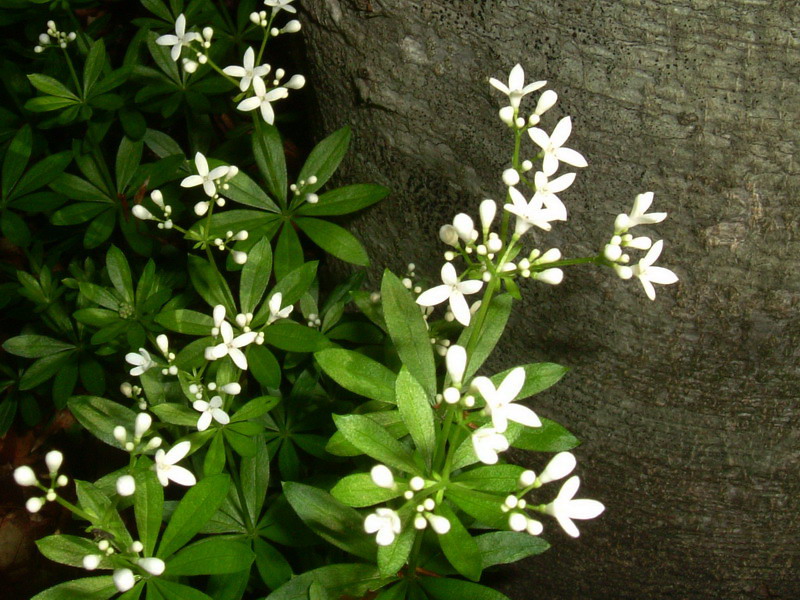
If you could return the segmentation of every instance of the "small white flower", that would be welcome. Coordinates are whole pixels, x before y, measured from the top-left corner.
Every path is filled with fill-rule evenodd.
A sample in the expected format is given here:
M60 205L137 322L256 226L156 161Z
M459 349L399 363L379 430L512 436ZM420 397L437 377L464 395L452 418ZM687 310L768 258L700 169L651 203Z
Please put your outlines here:
M509 446L509 442L503 434L492 427L484 427L475 431L471 436L474 451L479 460L485 464L496 464L498 461L498 453L508 450Z
M48 468L48 471L51 475L57 473L61 466L62 465L64 456L59 450L54 450L47 453L45 457L45 462Z
M398 514L394 510L387 508L378 508L375 512L367 516L364 522L364 529L368 534L377 533L376 539L377 545L386 546L390 545L401 531L401 521Z
M483 282L479 280L473 280L459 281L455 268L452 263L446 262L441 269L441 276L443 284L430 289L421 294L416 301L420 306L434 306L449 300L450 309L457 320L464 326L468 326L471 319L471 313L464 295L477 293L483 287Z
M571 186L575 179L576 173L571 173L563 175L549 182L548 177L541 171L534 174L534 182L536 191L534 197L541 201L545 207L561 212L566 216L566 209L557 194Z
M576 167L586 167L588 164L583 156L575 150L562 147L567 140L571 132L571 117L565 117L558 122L551 136L541 129L535 127L528 129L528 133L533 142L540 146L544 152L543 171L545 175L550 176L556 172L560 161Z
M186 19L184 14L180 14L176 20L175 27L175 35L169 34L160 36L156 41L157 45L172 46L171 51L171 56L172 60L177 61L180 56L182 47L187 46L193 41L201 41L201 37L198 33L192 32L186 32Z
M130 370L130 376L139 376L151 368L156 365L148 351L143 348L140 348L138 353L128 353L125 357L126 362L127 362L135 367Z
M289 317L293 310L293 305L289 305L285 307L281 308L282 300L282 293L277 291L269 300L268 304L270 311L270 315L267 321L267 326L280 319L284 319Z
M541 427L541 422L536 414L530 408L513 402L525 383L525 371L523 367L517 367L510 372L496 389L491 380L486 377L477 377L473 382L473 386L479 390L486 402L486 410L491 415L494 428L497 432L502 433L506 431L509 420L531 427Z
M123 593L133 588L136 582L133 572L127 568L123 568L115 570L112 577L115 586L119 592Z
M673 271L666 268L653 266L653 265L660 255L663 247L663 240L656 241L643 259L638 264L632 267L632 272L640 281L649 299L655 300L655 291L653 283L664 285L672 284L678 281L678 278Z
M84 556L82 561L83 567L87 570L91 571L96 569L99 565L102 559L100 555L93 554Z
M490 78L489 83L498 90L507 95L512 107L516 109L519 107L521 99L526 95L535 91L546 85L546 81L539 81L526 85L524 71L521 65L517 64L512 69L509 75L508 86L494 78Z
M141 558L137 560L137 564L148 573L155 576L161 575L165 569L165 564L162 559L154 557L149 557L147 558Z
M572 537L579 538L579 532L572 520L577 519L582 520L595 518L604 511L604 505L598 501L589 499L573 499L579 488L580 480L578 476L573 476L565 482L555 500L548 504L545 508L546 513L555 517L564 531Z
M637 195L630 214L621 214L617 216L615 223L615 233L620 234L635 226L645 224L654 224L662 222L667 216L667 212L653 213L646 213L653 201L654 197L653 191Z
M255 53L253 47L248 47L244 54L242 67L234 65L224 68L223 72L231 77L240 78L239 88L243 92L249 88L254 77L265 77L270 71L271 67L267 64L259 66L255 66Z
M567 219L566 209L562 203L555 204L549 207L544 205L542 196L534 195L529 203L525 198L516 188L512 187L508 190L513 203L504 205L505 210L517 216L515 227L515 236L519 237L528 231L532 226L536 226L546 231L550 231L552 227L550 221L563 221Z
M228 356L232 359L236 366L243 370L247 370L248 366L247 359L244 353L240 348L244 347L254 342L258 335L256 332L248 332L235 337L231 324L224 320L219 327L219 331L223 342L206 350L206 358L210 360L216 360Z
M136 486L135 479L130 475L123 475L117 479L116 484L116 490L119 495L125 497L132 496L135 492Z
M573 454L569 452L560 452L553 457L536 480L539 485L545 484L554 481L564 478L572 472L576 465L576 460Z
M220 166L209 171L209 166L206 157L198 151L195 156L195 165L198 174L186 177L181 182L181 187L193 187L198 185L202 185L206 194L210 197L214 197L217 191L215 181L225 176L229 172L230 166Z
M251 111L260 108L263 119L269 124L273 124L274 120L274 111L270 103L288 97L288 90L284 87L278 87L268 91L262 77L255 76L252 81L253 91L255 95L242 101L237 105L237 109L243 111Z
M191 448L191 443L188 441L184 441L177 444L167 452L162 449L158 449L154 457L155 462L154 469L161 485L165 487L168 485L170 480L181 485L188 486L192 486L196 484L196 478L189 470L176 464L188 454Z
M273 15L277 13L281 10L291 13L296 13L296 8L290 4L294 0L264 0L264 4L272 8Z
M382 464L378 464L373 467L370 472L370 476L373 482L379 487L387 489L394 489L396 486L393 474L389 468Z
M213 396L209 402L198 400L193 403L193 408L201 413L197 423L197 427L198 431L205 431L210 426L212 419L223 425L227 425L230 421L230 417L222 408L223 402L221 396Z

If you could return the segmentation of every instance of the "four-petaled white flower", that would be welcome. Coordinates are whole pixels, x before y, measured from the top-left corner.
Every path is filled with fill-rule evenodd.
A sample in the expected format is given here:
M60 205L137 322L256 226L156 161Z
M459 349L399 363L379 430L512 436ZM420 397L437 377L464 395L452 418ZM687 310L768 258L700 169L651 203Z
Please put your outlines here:
M646 213L653 201L654 197L653 191L637 195L630 214L619 214L616 219L615 224L615 232L618 234L624 233L629 229L641 224L654 224L662 222L667 216L667 212L653 213Z
M255 95L242 101L237 105L237 109L243 111L251 111L260 108L262 116L268 124L273 124L274 120L274 111L270 103L288 97L288 90L284 87L277 87L269 91L266 90L266 85L261 77L255 76L252 81L253 91Z
M517 367L506 376L497 389L488 377L478 377L473 380L473 385L481 394L486 402L486 410L491 415L494 429L501 434L507 430L509 420L531 427L541 427L541 422L537 415L528 407L513 402L523 387L525 379L525 371L523 367Z
M506 451L509 447L509 443L505 436L493 427L484 427L475 431L471 437L474 451L477 457L482 463L491 465L498 463L498 453Z
M224 73L232 77L241 78L239 85L241 92L248 90L254 77L258 77L262 78L270 72L271 67L267 64L259 66L255 66L255 53L253 47L248 47L244 54L242 66L231 65L223 69Z
M255 332L248 332L234 337L233 329L230 323L223 321L219 327L219 332L222 338L222 343L206 349L206 358L209 360L216 360L228 356L232 359L236 366L243 370L247 370L248 366L247 359L241 348L246 346L254 342L259 335Z
M176 20L175 27L175 35L169 34L160 36L156 41L157 45L168 46L172 46L171 51L171 57L174 61L178 61L183 46L187 46L193 41L202 41L202 37L197 32L186 32L186 19L184 14L180 14Z
M364 522L364 529L368 534L377 533L376 540L377 544L384 546L390 545L401 531L401 521L398 514L394 510L387 508L378 508L375 512L367 516Z
M524 71L521 65L517 64L512 69L509 75L508 85L494 78L489 78L489 83L498 90L507 95L511 104L515 109L519 107L522 97L545 86L547 81L539 81L526 85Z
M140 376L149 369L156 365L148 351L143 348L140 348L138 353L133 353L133 352L126 354L125 359L128 363L135 366L130 371L130 376Z
M289 305L281 309L282 299L282 293L277 291L269 300L268 304L270 311L270 315L267 321L267 326L278 320L287 318L293 310L293 305Z
M544 175L550 176L556 172L560 161L576 167L585 167L589 164L580 153L571 149L562 147L567 140L571 132L571 118L567 116L560 120L553 131L552 135L548 135L544 130L534 127L527 130L532 141L542 148L544 153L543 166Z
M290 4L294 0L264 0L264 4L272 8L272 13L275 14L281 10L291 13L296 13L296 8Z
M195 156L195 164L198 174L186 177L181 182L181 187L193 187L198 185L202 185L206 194L210 197L214 197L216 193L216 188L215 181L227 175L230 169L230 166L219 166L210 171L206 157L198 151Z
M664 285L672 284L678 281L677 275L668 268L652 266L658 258L663 248L663 239L655 242L645 256L640 260L638 264L632 267L632 272L640 281L649 299L655 300L655 291L653 283Z
M547 196L535 194L529 202L515 187L509 187L509 194L513 203L504 205L504 209L517 217L515 227L515 236L519 237L528 231L532 226L536 226L546 231L550 231L552 227L550 221L565 221L567 217L566 207L559 201L549 206L545 205L544 200Z
M199 431L205 431L210 426L212 419L223 425L230 423L230 416L222 409L223 401L221 397L217 395L211 398L209 402L202 400L198 400L193 403L193 408L201 413L196 426Z
M158 449L154 457L155 462L154 469L161 485L165 487L172 481L184 486L192 486L196 484L196 478L189 470L175 464L186 457L191 448L191 444L188 440L178 443L166 452L162 449Z
M443 284L430 289L422 293L416 300L417 304L428 307L437 305L449 300L450 309L457 320L464 326L468 326L471 318L470 308L464 296L476 293L482 288L483 282L479 280L472 280L460 281L452 263L446 262L441 269L441 276Z
M565 482L555 499L544 508L546 513L555 517L564 531L572 537L579 537L579 532L572 520L577 519L582 520L595 518L604 511L604 505L598 501L589 499L573 499L579 488L580 480L578 476L573 476Z
M534 178L534 182L536 191L534 197L538 197L545 207L555 210L566 217L566 208L556 194L557 194L571 186L575 179L576 173L569 173L561 176L549 181L547 176L541 171L535 173Z

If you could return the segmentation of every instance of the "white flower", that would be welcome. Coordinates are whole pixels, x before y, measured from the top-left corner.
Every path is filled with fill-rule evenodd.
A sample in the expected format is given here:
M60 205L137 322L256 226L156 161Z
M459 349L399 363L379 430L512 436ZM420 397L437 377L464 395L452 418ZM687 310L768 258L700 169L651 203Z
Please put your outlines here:
M198 431L205 431L210 426L212 419L223 425L230 423L230 417L222 408L223 402L221 396L213 396L209 402L198 400L193 403L193 408L201 413L197 423L197 427Z
M161 485L166 487L170 480L181 485L188 486L193 486L196 482L195 476L187 469L175 464L186 457L191 448L191 443L188 441L184 441L177 444L167 452L162 449L158 449L154 457L155 462L154 469Z
M193 187L198 185L202 185L206 194L210 197L216 196L216 188L215 181L227 175L230 169L230 166L219 166L210 171L206 157L198 151L195 156L195 164L198 174L186 177L181 182L181 187Z
M198 33L185 31L186 27L186 19L184 14L180 14L176 20L175 27L175 35L169 34L160 36L156 41L157 45L172 46L171 53L171 57L175 62L179 59L182 47L187 46L193 41L201 41L201 37Z
M637 264L632 267L633 274L639 279L649 299L655 300L655 291L653 283L664 285L672 284L678 281L678 277L671 270L661 267L652 266L654 262L658 259L663 247L663 240L656 241L643 259Z
M562 147L567 140L571 132L571 117L565 117L558 122L551 136L539 128L528 128L528 133L533 142L540 146L544 152L543 171L545 175L550 176L556 172L560 161L576 167L586 167L588 163L582 155L574 150Z
M553 457L536 480L539 485L545 484L554 481L564 478L572 472L576 465L576 460L573 454L569 452L560 452Z
M387 489L394 489L396 486L393 474L389 468L382 464L378 464L373 467L370 472L370 476L373 482L379 487Z
M235 337L233 331L232 326L227 321L223 321L218 328L223 341L217 345L206 349L206 358L210 360L216 360L228 356L232 359L236 366L243 370L247 370L248 366L247 359L241 348L250 344L256 340L258 334L254 332L248 332Z
M566 215L566 209L561 200L555 195L571 186L575 179L576 173L571 173L563 175L549 182L548 177L541 171L534 174L534 182L536 191L534 197L539 199L546 208L553 209L562 214Z
M63 455L59 450L55 450L48 452L45 456L45 462L48 468L48 472L51 474L57 473L63 462Z
M491 380L486 377L477 377L473 382L473 386L479 390L486 402L486 409L492 418L493 425L497 432L502 433L506 431L509 420L531 427L541 427L541 422L536 414L529 408L523 405L512 403L522 388L525 380L525 371L523 367L517 367L508 374L496 390Z
M510 73L507 86L497 79L490 78L489 83L498 90L507 95L513 108L518 108L522 97L545 86L547 81L539 81L526 85L524 71L521 65L517 64L512 69Z
M117 479L116 484L116 490L119 495L125 497L132 496L135 492L136 486L135 479L130 475L123 475Z
M165 569L165 564L162 559L154 557L149 557L147 558L141 558L137 560L137 564L148 573L155 576L161 575Z
M148 351L143 348L140 348L138 353L128 353L125 357L126 362L127 362L135 367L130 370L130 376L139 376L157 364L152 359Z
M474 451L479 460L485 464L496 464L498 460L498 452L502 452L508 450L509 446L509 442L503 434L492 427L484 427L475 431L471 436Z
M620 234L635 226L645 224L654 224L662 222L667 216L667 212L655 213L646 213L653 201L654 197L653 192L647 192L636 196L632 209L629 215L623 213L617 216L615 223L615 233Z
M544 206L543 197L535 193L529 203L525 198L516 188L512 187L508 191L513 203L504 205L504 209L517 217L515 227L515 236L519 237L525 233L534 225L546 231L551 231L550 221L565 221L567 217L566 210L563 204L559 202L551 207Z
M277 291L269 300L268 304L270 311L270 315L267 321L267 326L278 320L287 318L293 310L293 305L289 305L281 309L282 299L282 293Z
M253 91L255 95L242 101L237 105L237 109L243 111L251 111L260 108L262 116L268 124L273 124L274 120L274 111L269 103L288 97L288 90L284 87L277 87L267 92L266 85L261 77L255 76L252 81Z
M127 568L123 568L115 570L112 577L115 586L119 592L123 593L134 587L136 581L133 572Z
M377 533L376 539L377 545L386 546L390 545L401 531L401 522L399 516L394 510L387 508L378 508L375 513L368 515L364 522L364 529L368 534Z
M244 54L242 66L228 66L222 70L227 75L241 79L239 85L241 91L244 92L249 88L254 77L265 77L270 71L271 67L267 64L259 66L255 66L255 53L253 47L248 47Z
M546 513L556 518L564 531L572 537L579 537L579 531L571 519L578 519L582 520L595 518L604 511L604 505L598 501L589 499L572 499L579 489L580 481L579 476L573 476L565 482L555 500L548 504L545 508Z
M296 13L296 8L290 4L294 0L264 0L264 4L267 6L272 7L272 11L273 15L282 10L291 13Z
M420 306L434 306L449 300L450 309L457 320L464 326L468 326L472 317L464 294L475 294L483 287L483 282L479 280L473 280L459 281L455 268L452 263L446 262L441 269L441 276L443 284L430 289L421 294L416 301Z

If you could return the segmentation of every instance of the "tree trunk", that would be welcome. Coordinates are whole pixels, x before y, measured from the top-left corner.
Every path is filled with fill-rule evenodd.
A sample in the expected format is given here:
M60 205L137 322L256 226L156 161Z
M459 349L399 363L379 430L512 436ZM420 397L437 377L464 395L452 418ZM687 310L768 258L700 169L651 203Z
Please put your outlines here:
M561 100L543 126L551 131L557 117L573 115L573 135L568 146L582 152L591 164L563 196L571 219L540 238L540 248L559 247L566 256L592 255L609 237L615 214L628 211L637 192L655 191L655 210L669 211L669 220L649 231L667 244L659 263L674 269L682 279L649 302L636 281L621 281L606 269L570 268L561 286L528 285L493 368L547 359L575 367L562 383L531 403L540 415L558 419L585 441L578 454L583 496L602 500L608 509L597 521L579 523L584 535L574 542L546 523L553 550L504 572L495 582L514 600L583 598L800 598L797 560L800 553L798 358L800 296L796 143L800 134L800 6L791 0L308 0L305 36L321 121L327 131L348 123L354 130L354 147L344 174L348 181L377 181L394 189L389 199L354 222L378 269L387 266L400 272L408 261L436 282L444 248L438 241L438 228L462 210L475 215L482 198L504 199L500 172L509 165L511 136L496 114L503 98L486 84L489 75L503 80L516 62L522 63L529 81L546 78ZM538 470L546 458L523 458Z

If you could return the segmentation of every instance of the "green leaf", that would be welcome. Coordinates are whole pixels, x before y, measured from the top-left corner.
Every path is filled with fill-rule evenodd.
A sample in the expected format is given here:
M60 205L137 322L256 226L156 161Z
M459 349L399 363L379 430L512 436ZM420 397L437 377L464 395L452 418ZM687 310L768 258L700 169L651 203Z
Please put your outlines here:
M70 535L51 535L35 541L38 549L45 557L55 562L75 567L82 567L84 556L91 554L98 554L97 544L88 539ZM112 563L108 558L103 557L98 567L100 569L107 569L112 568Z
M292 568L284 556L273 546L260 537L256 537L253 544L256 555L256 564L259 574L266 585L272 589L277 589L293 577Z
M134 497L134 509L138 538L144 546L144 556L152 556L158 537L162 521L164 501L164 490L153 471L148 469L147 471L140 471L135 474L136 486Z
M408 521L399 535L395 537L393 543L387 546L379 546L377 561L381 575L385 577L390 577L398 573L405 564L412 548L417 531Z
M320 219L304 217L297 217L293 220L301 230L318 246L330 254L342 260L361 266L369 266L369 259L366 251L360 242L347 230L337 225Z
M423 387L429 398L434 398L436 391L435 363L428 330L420 309L409 292L395 275L387 270L384 274L381 287L381 295L387 328L401 361Z
M39 189L48 184L61 174L72 159L72 151L64 151L59 153L48 156L37 163L26 172L22 177L19 183L12 191L12 197L19 197Z
M346 439L358 449L380 462L408 473L417 474L419 470L414 462L412 454L383 427L365 415L350 414L352 415L333 415L337 427Z
M309 587L308 600L331 600L331 598L328 594L326 589L321 584L317 582L313 582Z
M64 98L52 96L43 96L29 99L24 103L24 108L33 112L47 112L61 109L70 106L76 105L79 101L71 98Z
M324 372L342 387L352 392L368 398L392 404L395 404L395 385L396 375L390 370L376 361L360 353L340 348L331 348L315 353L315 359Z
M84 66L83 79L84 96L88 96L90 90L101 74L106 62L106 55L104 41L101 39L93 42Z
M436 445L436 434L433 411L424 390L407 369L403 368L397 377L396 386L396 396L398 409L416 447L422 457L430 470Z
M224 278L217 269L201 258L191 255L188 257L189 263L189 272L193 286L200 295L210 306L223 305L226 309L228 315L233 315L237 313L232 294Z
M134 412L118 403L104 398L89 396L73 396L68 403L70 410L79 422L94 435L103 442L120 449L124 449L122 445L113 437L113 428L119 425L133 431L133 426L136 416Z
M49 184L52 189L70 199L91 202L96 202L108 204L113 201L101 190L87 181L69 173L62 173Z
M171 137L163 132L151 129L147 129L143 139L148 148L156 154L160 158L164 158L175 155L183 155L183 151L178 143Z
M117 191L120 195L125 191L141 161L144 143L142 140L136 141L132 141L127 137L123 137L119 146L116 158L115 169Z
M210 315L186 309L179 309L161 312L156 316L155 321L166 329L180 333L192 335L209 335L214 325L213 319Z
M360 599L368 590L379 587L380 576L376 567L371 564L335 564L315 569L293 578L270 595L267 600L308 600L308 594L311 584L316 582L323 586L332 598L341 598L345 593Z
M530 556L540 554L547 550L551 546L547 541L539 537L530 535L524 532L504 531L497 531L480 535L474 538L480 550L484 569L499 564L509 564L521 560Z
M459 485L451 485L447 491L447 498L469 515L487 525L497 528L504 528L507 524L508 515L502 511L502 504L504 497L490 493L482 492L466 488Z
M303 263L303 250L298 236L291 221L284 223L278 238L276 245L274 259L274 267L276 279L280 281L290 273L300 267Z
M98 83L94 87L90 95L93 98L103 95L126 82L133 72L129 67L122 67L111 72Z
M252 551L244 543L216 537L201 540L183 548L168 561L165 573L170 576L187 576L217 574L233 573L249 567L252 563L255 557Z
M346 186L321 194L317 203L313 204L304 203L298 210L298 214L309 216L337 216L352 213L367 207L379 201L389 194L389 189L380 185L366 184L356 184Z
M271 276L272 262L272 252L270 243L268 239L262 238L249 250L248 259L242 269L239 294L241 310L244 314L254 312L264 295Z
M222 504L226 497L230 486L230 478L224 474L207 477L188 490L178 505L169 522L159 545L157 555L162 558L167 558L189 541L202 529Z
M282 293L282 304L284 307L297 302L310 287L313 282L317 272L318 262L312 261L303 264L278 279L277 283L272 290L270 297L278 292ZM266 314L269 314L269 307L263 307L259 314L266 308Z
M508 494L517 490L519 479L525 468L516 465L498 464L477 467L452 477L452 481L460 483L470 488L474 489Z
M273 396L260 396L249 401L235 412L231 417L232 423L258 418L276 406L279 402L280 398Z
M134 288L130 268L127 260L123 252L113 244L109 249L106 255L106 265L109 277L115 289L127 302L132 304L134 301Z
M44 591L35 596L30 600L74 600L77 598L88 600L106 600L118 594L118 591L111 576L103 576L99 577L94 577L78 579L59 584Z
M21 247L25 247L30 243L31 233L25 221L15 213L11 211L4 211L0 216L2 220L1 227L3 235L13 244Z
M307 183L311 176L315 176L317 180L315 184L306 184L303 190L307 193L314 192L322 187L336 170L347 151L351 136L350 127L343 127L323 140L313 149L296 179L299 181L304 179Z
M263 443L263 439L257 439L257 451L254 456L241 459L240 476L243 493L249 514L255 518L260 515L266 496L269 481L270 469L269 471L270 459L266 444Z
M93 516L92 523L105 530L116 538L116 542L124 547L128 547L133 541L125 525L113 504L106 494L96 486L88 482L76 480L74 482L79 504L88 515Z
M208 595L194 588L182 584L169 581L159 578L149 578L148 584L156 587L162 596L163 600L212 600Z
M524 399L547 389L556 383L566 374L569 369L560 365L552 363L533 363L524 366L526 375L525 382L520 392L516 398L517 400ZM490 378L497 387L513 369L511 368Z
M198 412L188 407L181 404L167 402L150 406L151 410L158 416L161 421L174 425L190 427L195 427L198 421L199 416Z
M445 534L437 536L441 547L446 557L458 572L469 579L476 581L480 579L482 568L482 558L476 542L463 526L461 522L445 503L438 505L436 512L450 521L450 530Z
M376 544L363 532L363 519L357 511L341 503L328 493L315 487L293 482L285 482L283 488L287 499L295 511L305 524L326 541L354 555L372 561L376 555Z
M28 367L19 382L19 389L24 391L32 389L51 378L72 359L71 353L59 353L48 356L42 357Z
M79 286L82 295L92 302L111 310L118 311L119 309L119 302L106 288L87 282L80 282Z
M220 190L221 194L240 204L262 209L274 213L279 213L280 209L258 185L247 175L242 170L237 175L228 181L228 188Z
M371 506L398 497L402 494L402 489L398 486L392 489L378 487L373 481L369 473L357 473L341 478L331 490L331 495L341 502L352 507L359 508Z
M7 148L2 167L2 198L8 198L13 187L17 183L29 161L32 150L33 140L30 125L26 124L18 131Z
M509 600L507 596L495 590L478 584L456 579L446 578L422 577L419 581L422 586L432 600L452 600L458 598L462 598L472 600Z
M208 447L204 460L203 467L204 475L207 476L222 473L225 467L226 458L225 453L225 437L223 431L217 430Z
M58 226L66 226L84 223L94 218L101 213L111 209L106 203L88 202L79 202L81 203L72 204L58 210L51 215L51 223Z
M250 345L247 349L247 356L249 369L251 373L260 384L269 388L276 388L280 385L281 377L281 368L273 353L267 347L256 345Z
M273 323L264 330L264 339L266 343L282 350L297 352L315 352L329 347L333 344L321 333L315 329L284 319Z
M79 98L63 84L54 78L41 74L28 74L27 78L35 88L44 93L53 96L74 100L79 100Z
M36 335L21 335L9 339L1 346L9 353L26 358L39 358L75 349L75 346L46 336Z
M468 359L468 364L463 378L466 382L474 375L492 352L503 333L510 315L513 301L509 294L503 294L492 299L484 322L484 326L478 336L476 345ZM472 324L462 331L457 343L463 347L467 346L477 323L474 319Z
M570 450L578 446L580 442L576 437L565 428L559 424L551 420L545 418L541 418L542 426L538 428L523 427L520 434L512 443L513 447L527 450L541 452L560 452Z
M286 202L287 186L287 175L283 143L277 128L271 125L265 124L252 135L252 147L257 165L264 179L270 194L275 198L284 203Z
M96 248L108 239L113 231L116 220L116 216L113 211L109 210L102 213L92 221L86 230L84 237L84 247L88 249Z

